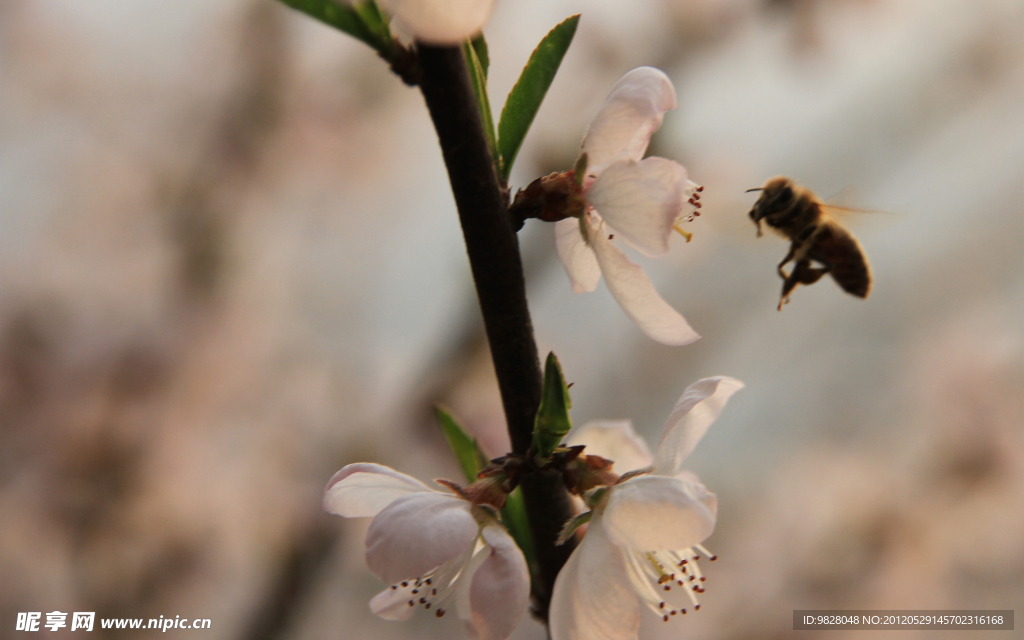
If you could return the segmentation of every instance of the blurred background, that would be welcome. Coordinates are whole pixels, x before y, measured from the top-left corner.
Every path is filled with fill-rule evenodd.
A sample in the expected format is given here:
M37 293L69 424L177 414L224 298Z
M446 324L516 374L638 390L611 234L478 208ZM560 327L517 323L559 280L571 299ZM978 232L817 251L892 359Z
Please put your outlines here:
M447 178L421 95L401 83L367 47L271 1L1 0L0 13L0 637L12 637L17 611L96 611L98 616L212 618L211 631L169 631L166 636L237 640L462 637L458 619L418 615L409 623L388 623L369 614L366 601L383 586L365 570L361 545L367 523L328 516L319 508L322 486L345 463L376 460L422 478L459 477L430 411L436 401L449 405L493 456L506 452L507 437ZM689 462L721 502L701 611L668 625L645 613L642 638L746 639L827 638L835 634L791 630L793 609L1010 609L1024 601L1024 9L1019 0L503 0L488 25L492 99L498 109L533 47L557 21L580 11L580 29L519 157L512 186L572 165L585 128L617 78L638 65L659 66L673 78L681 101L652 142L651 153L678 159L706 189L693 243L676 238L669 257L642 261L663 295L704 337L690 347L668 348L644 338L604 289L575 297L555 255L551 227L531 220L520 234L540 349L556 351L573 386L574 420L629 417L652 443L683 387L702 376L727 373L746 382ZM746 190L777 174L791 176L824 197L855 187L858 207L885 211L849 219L873 264L876 283L867 302L843 294L830 279L798 290L780 314L776 265L788 247L774 235L755 240ZM844 632L843 638L924 638L934 632ZM543 638L542 626L525 620L514 638ZM1011 637L1014 632L977 632L954 637ZM96 629L94 637L132 636Z

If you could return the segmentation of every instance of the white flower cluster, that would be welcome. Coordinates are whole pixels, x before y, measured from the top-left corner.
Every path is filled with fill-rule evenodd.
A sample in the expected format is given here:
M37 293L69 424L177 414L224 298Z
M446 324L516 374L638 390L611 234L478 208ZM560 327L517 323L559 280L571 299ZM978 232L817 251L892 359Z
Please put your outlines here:
M628 421L588 423L574 430L566 437L566 445L585 444L591 454L618 461L625 478L613 486L601 488L585 535L557 578L550 609L550 630L553 640L636 639L642 604L667 621L697 604L703 578L696 562L701 553L714 559L700 544L714 529L718 500L682 464L742 383L729 377L715 377L698 381L686 389L665 424L655 457ZM390 585L370 601L371 611L386 619L405 620L418 606L442 616L452 606L473 638L500 640L508 637L526 612L530 587L526 562L519 548L489 510L475 505L456 493L432 489L416 479L382 465L359 463L346 466L329 481L324 496L325 510L346 517L374 517L366 537L366 561L371 571Z

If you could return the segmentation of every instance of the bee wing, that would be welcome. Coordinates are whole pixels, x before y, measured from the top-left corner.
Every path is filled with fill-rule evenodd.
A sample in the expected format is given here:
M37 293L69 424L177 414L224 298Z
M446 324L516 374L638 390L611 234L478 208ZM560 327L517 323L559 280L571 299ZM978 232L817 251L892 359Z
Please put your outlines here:
M825 212L844 224L856 227L874 226L880 223L885 219L896 214L885 211L863 208L857 205L862 201L860 188L854 185L848 185L821 204Z
M823 211L844 225L852 228L861 229L873 228L890 224L894 222L898 215L890 212L877 210L865 209L822 203Z

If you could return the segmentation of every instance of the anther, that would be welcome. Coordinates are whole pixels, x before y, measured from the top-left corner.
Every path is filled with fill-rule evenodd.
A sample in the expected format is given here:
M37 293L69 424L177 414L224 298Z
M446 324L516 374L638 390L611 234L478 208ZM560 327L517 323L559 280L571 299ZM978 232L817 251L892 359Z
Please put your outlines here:
M681 612L681 614L685 615L687 612L687 610L685 608L680 610Z
M714 561L718 559L718 557L717 555L713 555L709 557L710 562L711 561Z
M397 590L397 585L391 585L390 589L391 588L393 590Z
M700 609L700 604L696 604L694 607L695 611Z
M437 590L438 589L434 588L432 590L432 595L436 596L437 594Z
M425 604L425 610L429 610L431 606L431 602L430 604L429 602Z
M427 578L425 582L426 585L431 585L432 583L432 578Z
M666 614L664 615L663 616L663 621L666 622L669 620L669 616L670 615Z
M426 598L425 597L421 597L419 600L420 604L426 604L427 602Z
M614 236L614 234L609 234L608 238L609 240L613 240Z
M664 609L666 605L667 604L663 601L659 603L659 609Z
M439 618L444 616L446 610L442 609L437 609L439 610L436 610L435 616Z
M674 615L673 616L677 614L677 612L676 610L672 610L670 613L670 615Z
M418 589L414 589L410 592L414 595L419 593L419 591Z
M409 584L407 581L403 581L401 584L402 587L408 587L408 583Z
M409 600L408 603L408 604L410 607L414 607L415 606L415 602L413 600Z
M702 582L706 581L706 577L705 576L701 576L699 580Z
M669 585L665 585L663 589L665 591L669 591L671 590L671 586Z

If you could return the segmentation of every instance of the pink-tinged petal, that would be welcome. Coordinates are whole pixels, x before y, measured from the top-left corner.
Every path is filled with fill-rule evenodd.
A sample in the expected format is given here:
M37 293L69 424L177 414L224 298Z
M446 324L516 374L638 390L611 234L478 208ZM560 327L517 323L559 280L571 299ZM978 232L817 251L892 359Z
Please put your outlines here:
M600 111L592 122L584 139L582 150L588 154L588 175L598 175L611 163L618 159L641 160L651 136L661 125L664 112L678 106L674 88L668 77L661 71L651 67L640 67L625 74L612 89Z
M614 471L619 474L653 465L654 459L645 441L636 434L630 420L599 420L588 422L581 426L574 427L566 437L565 442L566 446L586 445L585 454L596 455L614 461Z
M328 512L346 517L371 517L376 515L396 499L414 493L435 491L419 480L383 465L368 463L354 463L346 466L336 473L327 483L323 499L323 508Z
M408 605L409 595L408 591L403 589L393 589L389 587L376 595L370 600L369 607L372 613L386 620L399 621L409 620L417 608Z
M555 222L555 231L556 249L569 277L574 293L590 292L595 289L600 278L601 272L593 251L587 244L581 233L581 221L576 218L569 218Z
M608 165L585 194L586 199L614 231L629 243L646 255L654 257L667 253L673 226L687 200L685 193L687 174L683 166L673 161L658 157L650 157L639 162L632 160L620 160Z
M413 35L418 40L433 44L457 44L476 35L490 16L494 0L381 0L381 5L396 17Z
M471 514L469 503L452 495L433 492L407 495L399 498L378 514L371 523L366 535L366 561L369 570L388 584L423 576L429 571L462 554L477 538L478 526Z
M611 543L602 524L602 516L598 515L591 522L583 541L574 551L556 579L549 614L549 630L552 640L636 640L638 636L640 603L631 585L621 550Z
M644 333L660 343L677 346L688 344L698 339L699 335L691 328L683 317L663 300L644 271L634 263L602 233L592 235L592 245L607 286L622 308Z
M510 535L500 526L488 526L480 532L488 548L483 551L485 558L473 575L469 591L470 617L467 626L470 636L482 640L504 640L512 633L525 614L529 600L530 584L529 573L524 556Z
M687 387L678 401L664 426L657 452L655 465L657 474L671 476L676 475L681 469L682 463L694 449L709 427L719 416L731 396L745 385L732 377L718 376L700 380Z
M713 532L717 511L717 498L701 484L694 484L680 479L654 475L644 475L632 478L612 488L603 516L609 539L615 544L640 552L683 549L700 543Z

